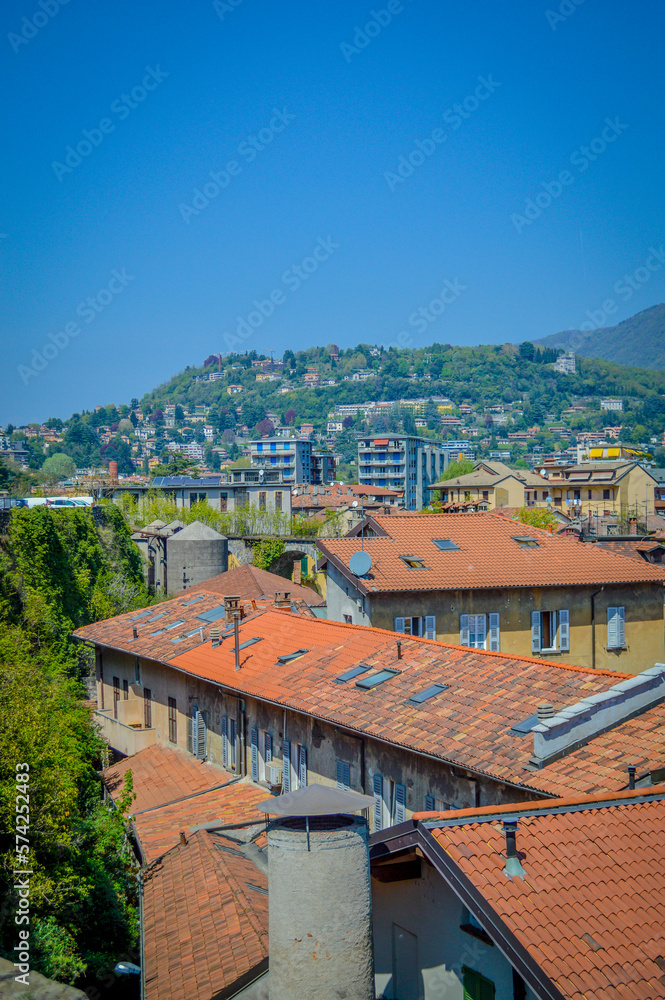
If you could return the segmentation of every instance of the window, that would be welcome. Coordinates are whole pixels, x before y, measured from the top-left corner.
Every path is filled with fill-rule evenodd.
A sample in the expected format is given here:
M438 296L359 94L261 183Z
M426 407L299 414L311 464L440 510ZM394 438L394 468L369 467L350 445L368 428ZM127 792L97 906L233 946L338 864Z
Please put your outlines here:
M143 692L144 704L144 728L148 729L152 728L152 711L151 702L152 696L151 689L145 687Z
M120 698L120 682L119 678L114 676L113 679L113 715L116 720L118 717L117 705Z
M237 724L236 719L229 719L229 734L228 738L229 750L229 762L231 769L235 771L237 767Z
M413 704L421 704L444 691L448 689L449 685L434 684L427 688L410 697L409 701Z
M530 548L539 547L538 539L530 536L511 536L521 547L526 548Z
M425 566L424 558L422 557L411 555L401 555L399 558L406 564L409 569L416 569L429 568Z
M430 811L445 812L457 808L448 802L436 796L428 795L425 801L425 811Z
M367 690L372 689L382 684L401 672L387 667L368 677L363 677L355 682L355 686Z
M417 636L422 636L423 621L422 617L396 617L394 620L394 631L403 634Z
M266 510L266 501L267 495L265 491L261 491L258 495L258 502L259 510L264 511Z
M489 499L489 491L487 490L483 490L482 493L482 497L484 501L488 501Z
M275 509L278 511L282 511L283 507L283 491L275 491Z
M99 676L100 687L100 691L101 711L104 711L105 706L104 703L104 687L103 664L103 655L100 651L97 654L97 661Z
M123 679L122 683L123 695L123 700L128 700L129 694L129 687L128 680Z
M141 671L139 658L135 656L135 682L139 685L141 682ZM175 625L181 624L183 622L176 622ZM167 627L171 628L175 626L172 625Z
M466 907L463 907L460 925L460 929L466 932L492 946L493 942L478 920L470 912Z
M449 539L432 539L433 543L439 550L444 551L459 551L459 546Z
M581 498L581 493L580 489L574 489L573 492L573 499L578 502Z
M611 494L609 489L603 489L603 498L604 500L608 500L611 498Z
M205 719L205 713L199 710L198 706L193 706L191 716L189 722L189 748L193 755L201 760L205 760L207 753L207 729Z
M282 789L283 793L287 793L291 791L291 781L292 777L291 772L291 742L287 739L283 739L282 746L283 768L283 776Z
M488 649L496 652L500 652L500 617L498 613L489 613L491 614L460 615L460 645L478 649ZM489 623L489 634L487 627Z
M352 624L353 622L352 615L350 614L345 614L343 615L344 623L348 624Z
M569 613L566 609L558 611L535 611L531 613L532 652L553 651L569 651L570 645Z
M251 768L252 780L264 782L266 779L266 765L272 761L272 736L269 732L260 730L256 728L251 730Z
M494 983L477 972L464 966L462 970L463 976L464 1000L495 1000L495 988Z
M350 764L337 758L336 765L336 787L340 790L348 791L351 787L350 780Z
M291 790L296 790L307 786L307 750L305 746L300 744L292 744L291 761L291 767L292 771L291 780Z
M169 733L168 738L170 743L177 744L177 714L176 699L168 697L168 727Z
M587 497L590 501L592 498L592 490L590 489L588 489L587 494L588 492L588 497Z
M406 818L406 786L396 782L389 778L384 778L381 774L375 773L373 779L374 809L374 832L404 822Z
M625 647L625 607L607 607L607 649L620 649Z

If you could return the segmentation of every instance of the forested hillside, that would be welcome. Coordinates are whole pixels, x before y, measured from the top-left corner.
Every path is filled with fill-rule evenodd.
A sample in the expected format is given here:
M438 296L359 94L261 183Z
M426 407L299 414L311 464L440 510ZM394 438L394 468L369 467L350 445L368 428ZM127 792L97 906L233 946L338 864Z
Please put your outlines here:
M550 349L574 350L579 355L610 360L619 364L637 366L648 369L665 370L665 304L659 304L643 311L614 326L596 325L605 323L609 316L602 310L589 313L593 318L589 323L594 329L564 331L541 339L536 342Z

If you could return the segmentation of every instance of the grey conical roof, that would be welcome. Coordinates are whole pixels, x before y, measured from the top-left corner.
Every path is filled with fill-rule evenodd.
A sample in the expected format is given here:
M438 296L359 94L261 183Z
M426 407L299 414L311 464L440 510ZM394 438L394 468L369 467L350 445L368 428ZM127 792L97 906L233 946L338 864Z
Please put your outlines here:
M374 806L374 798L351 791L347 791L317 784L313 784L279 796L272 797L259 803L256 808L260 811L274 815L289 816L315 816L348 813Z
M195 521L176 533L173 537L172 542L178 541L219 540L225 538L215 530L199 521Z

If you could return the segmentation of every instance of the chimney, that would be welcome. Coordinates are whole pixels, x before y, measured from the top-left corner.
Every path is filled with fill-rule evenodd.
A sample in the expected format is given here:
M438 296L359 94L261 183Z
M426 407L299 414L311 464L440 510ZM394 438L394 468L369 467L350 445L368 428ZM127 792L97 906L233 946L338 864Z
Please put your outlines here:
M629 777L629 782L628 786L630 790L634 790L636 786L636 765L628 765L627 769Z
M134 626L132 632L133 630L133 639L137 639L138 637L138 631L136 626Z
M542 703L537 706L537 715L539 723L554 717L555 713L554 706L550 703Z
M401 640L397 640L396 647L397 645L397 659L401 661L402 655L402 644Z
M525 873L518 856L516 845L516 832L518 828L518 824L516 820L503 820L503 829L506 841L506 863L502 872L509 878L518 877L524 879Z
M210 637L212 641L212 647L214 648L220 646L220 629L217 627L210 627Z
M240 611L240 595L224 596L225 619L227 623L232 624L234 619L234 613Z
M279 608L290 609L291 605L290 592L275 592L274 599L274 604L275 608Z
M629 534L637 534L637 518L631 517L628 522Z
M181 830L179 835L180 839L180 844L184 846L186 846L188 842L187 839L186 835L184 830Z

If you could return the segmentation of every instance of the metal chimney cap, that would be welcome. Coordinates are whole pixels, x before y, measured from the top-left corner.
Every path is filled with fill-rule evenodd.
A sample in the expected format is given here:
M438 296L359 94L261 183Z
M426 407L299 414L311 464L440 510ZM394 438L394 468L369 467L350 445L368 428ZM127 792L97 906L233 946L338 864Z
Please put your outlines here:
M316 816L342 814L373 807L375 797L360 794L352 791L346 791L317 784L313 784L279 796L271 797L259 803L256 808L260 811L273 815L284 816Z

